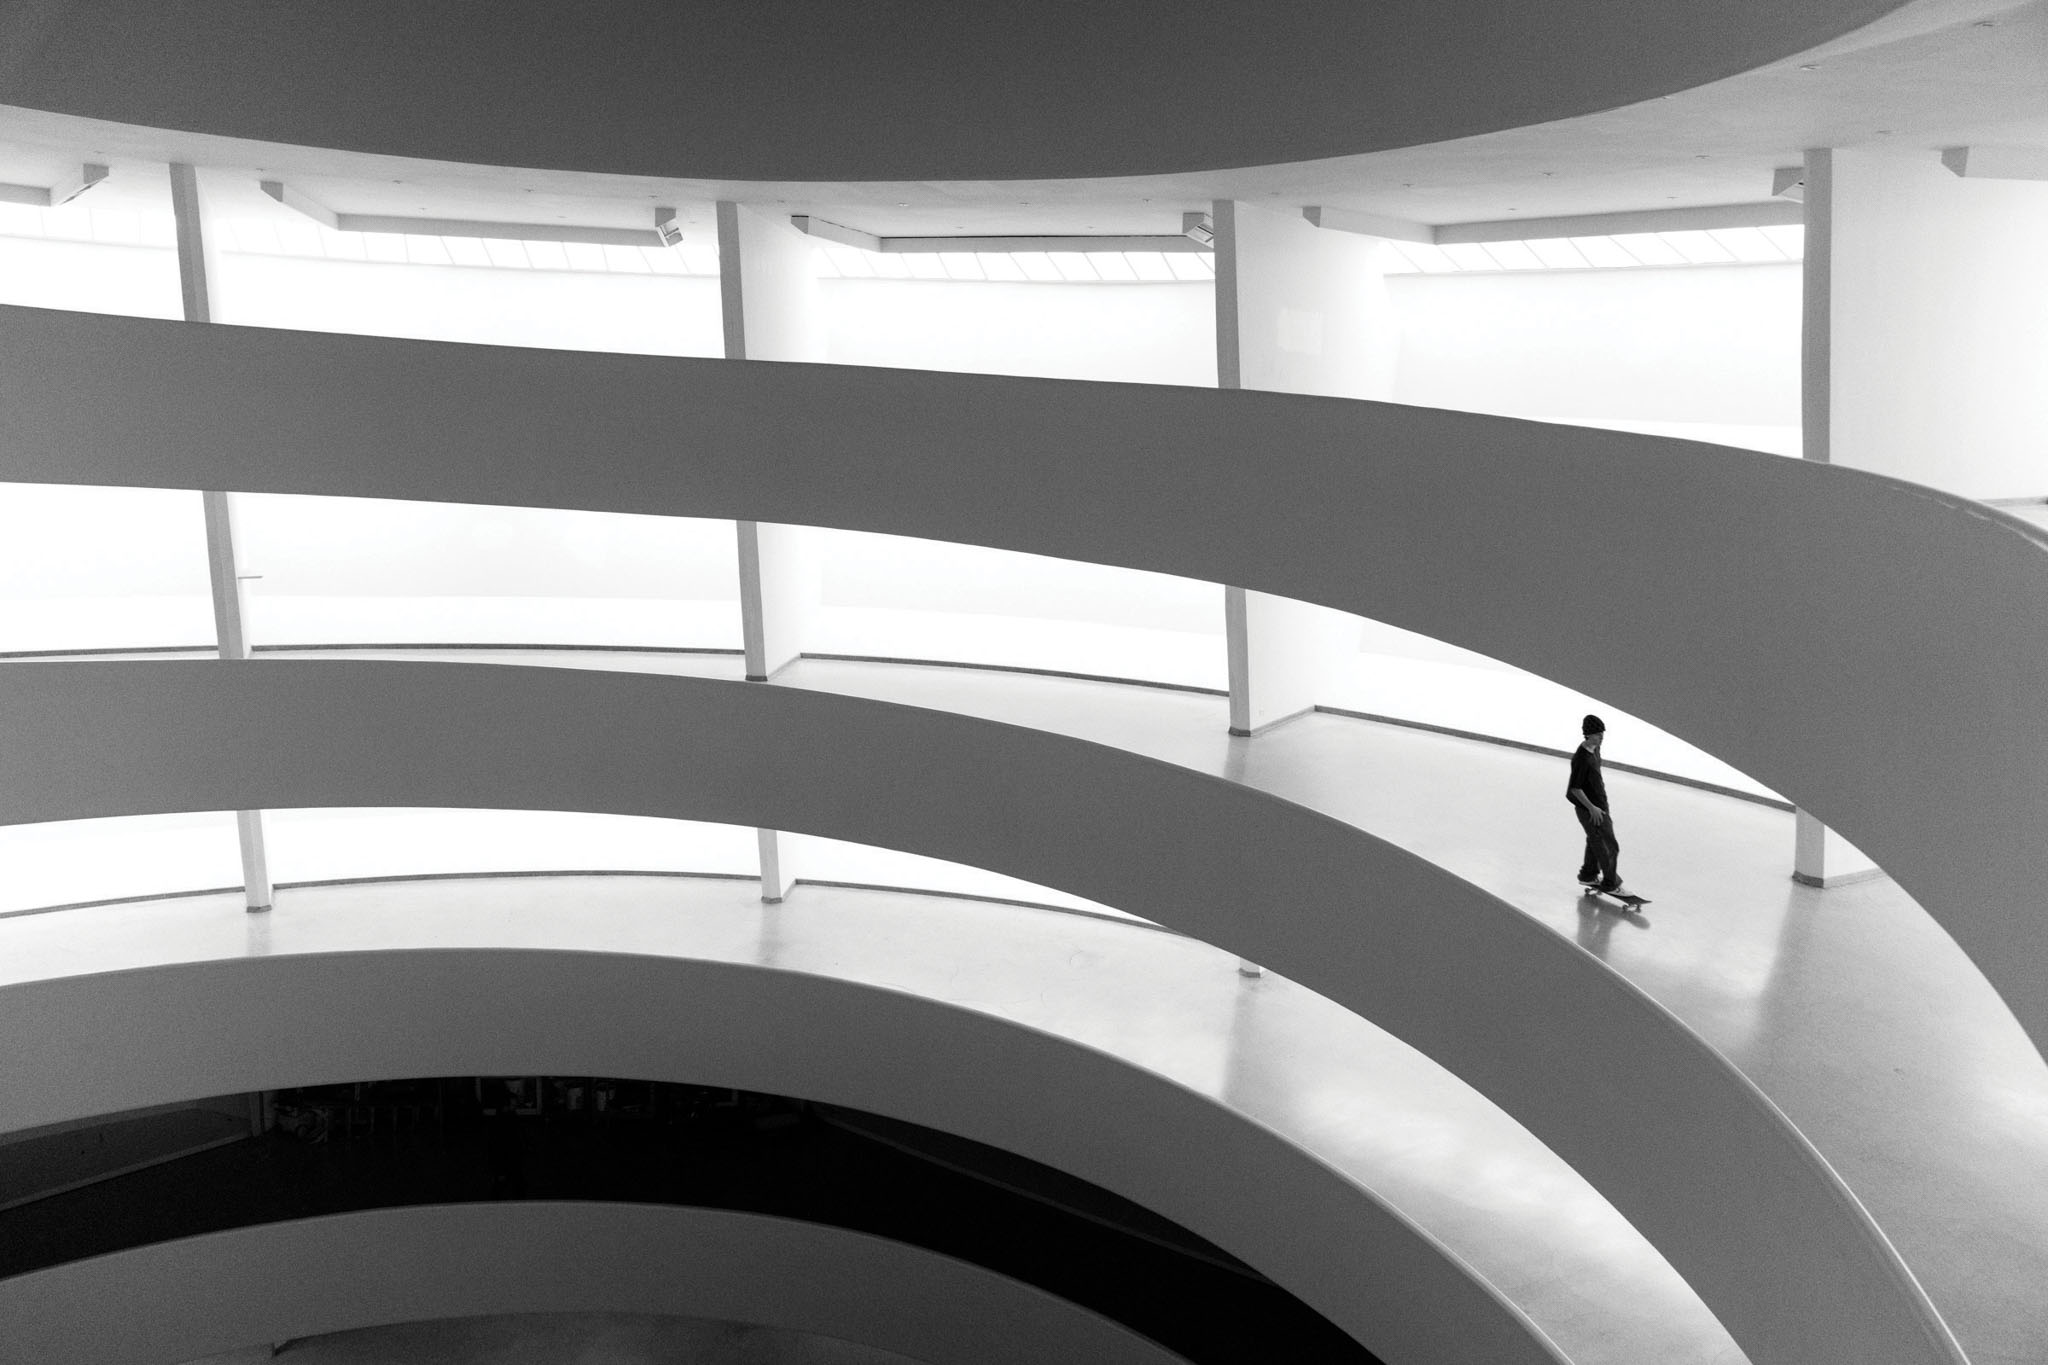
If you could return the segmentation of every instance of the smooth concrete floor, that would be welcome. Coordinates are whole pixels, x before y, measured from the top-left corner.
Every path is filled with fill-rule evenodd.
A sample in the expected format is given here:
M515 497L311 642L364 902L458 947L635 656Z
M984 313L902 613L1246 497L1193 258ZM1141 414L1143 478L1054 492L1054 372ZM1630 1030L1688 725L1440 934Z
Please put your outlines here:
M1651 1361L1719 1365L1744 1359L1713 1317L1641 1236L1571 1169L1475 1091L1369 1022L1280 976L1241 977L1234 957L1192 939L1112 920L928 895L800 885L781 906L763 906L751 882L643 876L524 876L311 887L281 891L270 915L249 917L236 896L216 895L102 906L0 921L0 984L163 963L399 947L492 946L652 954L756 964L876 984L975 1009L1087 1044L1217 1099L1309 1151L1397 1207L1492 1281L1582 1365Z
M1655 902L1642 917L1622 917L1582 899L1570 878L1579 856L1578 830L1562 797L1563 761L1509 748L1325 715L1306 716L1248 741L1226 736L1222 699L1177 691L978 670L804 660L778 675L777 684L864 695L1030 725L1109 743L1240 781L1319 809L1429 858L1506 899L1631 978L1739 1064L1809 1135L1878 1218L1979 1365L2048 1361L2048 1069L1972 964L1912 901L1887 880L1817 892L1790 882L1790 814L1618 771L1609 774L1626 879ZM1148 931L1051 915L1063 937L1101 938L1195 979L1216 970L1230 1002L1257 1001L1249 1021L1220 1019L1174 1038L1180 1076L1196 1037L1228 1052L1232 1102L1287 1112L1286 1131L1383 1193L1471 1260L1580 1361L1736 1361L1741 1355L1684 1290L1658 1286L1671 1272L1589 1210L1565 1218L1537 1165L1494 1161L1527 1136L1442 1074L1402 1083L1425 1103L1392 1120L1385 1035L1359 1054L1369 1027L1276 977L1243 988L1198 946ZM62 940L101 939L109 909L0 922L0 960L42 974ZM432 656L737 677L731 656L463 651ZM1082 964L1077 995L1057 993L1083 1019L1099 1012L1085 952L1064 970L1049 960L993 990L981 1005L1006 1014ZM980 956L999 923L1036 923L1031 914L948 904L948 950ZM1326 1010L1317 1029L1266 1028L1299 996ZM791 931L825 889L807 888L773 919L778 937ZM320 897L304 891L281 900L277 928L312 911ZM184 914L158 906L156 924L194 949ZM1606 756L1627 762L1627 733L1614 732ZM1573 716L1560 718L1560 748L1575 741ZM1173 989L1173 1014L1194 997Z

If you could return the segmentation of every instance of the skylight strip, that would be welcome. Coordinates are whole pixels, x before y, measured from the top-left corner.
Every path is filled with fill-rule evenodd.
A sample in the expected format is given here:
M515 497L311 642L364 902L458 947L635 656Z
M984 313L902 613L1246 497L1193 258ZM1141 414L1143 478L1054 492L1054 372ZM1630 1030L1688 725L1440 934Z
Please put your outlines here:
M1124 253L1124 258L1138 279L1150 282L1170 282L1177 278L1168 264L1164 253L1132 251Z
M465 237L445 237L442 245L456 265L491 268L493 262L481 239Z
M521 243L508 239L479 239L492 266L503 269L531 269L531 263ZM335 234L339 236L351 236L354 234Z
M1486 251L1502 269L1512 271L1542 270L1546 267L1544 262L1537 256L1525 241L1499 241L1484 244Z
M1773 263L1785 261L1785 255L1769 237L1756 228L1709 229L1709 235L1738 261L1745 263Z
M623 274L652 274L640 247L606 244L600 247L608 270L612 273Z
M1564 239L1584 257L1592 268L1599 269L1636 267L1643 264L1610 236L1600 235Z
M1452 265L1462 271L1483 271L1498 269L1494 258L1478 244L1464 243L1441 244L1438 248Z
M571 258L564 249L565 243L553 241L522 240L521 244L535 269L559 271L567 271L573 268Z
M1014 253L1004 252L978 253L978 260L987 279L993 282L1023 282L1029 278L1016 261Z
M1610 240L1625 250L1641 264L1647 266L1670 266L1687 264L1686 258L1676 249L1662 239L1662 235L1657 233L1614 234Z
M1101 280L1085 252L1050 252L1046 255L1067 282L1096 282Z
M827 242L822 249L822 254L832 262L841 276L851 278L873 278L877 271L869 258L871 254L854 248Z
M1064 280L1065 276L1044 252L1017 252L1012 254L1013 259L1028 279L1038 282L1058 282Z
M1804 257L1805 228L1803 224L1764 226L1758 230L1792 261L1801 261Z
M1101 279L1108 282L1135 283L1138 277L1121 251L1115 252L1087 252L1089 263Z
M1532 239L1526 245L1543 267L1551 269L1590 269L1590 261L1570 239L1553 238L1549 239Z
M405 245L408 261L414 264L447 266L453 263L439 237L408 235L401 239Z
M1657 234L1666 245L1677 252L1689 264L1699 265L1732 263L1736 258L1709 233L1703 230L1664 231Z

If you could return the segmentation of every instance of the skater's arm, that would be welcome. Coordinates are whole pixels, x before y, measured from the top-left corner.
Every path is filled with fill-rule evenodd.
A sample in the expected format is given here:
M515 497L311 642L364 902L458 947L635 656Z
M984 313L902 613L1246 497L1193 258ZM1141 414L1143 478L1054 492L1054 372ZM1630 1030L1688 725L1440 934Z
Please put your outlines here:
M1569 798L1583 807L1597 825L1603 822L1605 813L1602 809L1594 804L1583 788L1573 787L1568 792Z

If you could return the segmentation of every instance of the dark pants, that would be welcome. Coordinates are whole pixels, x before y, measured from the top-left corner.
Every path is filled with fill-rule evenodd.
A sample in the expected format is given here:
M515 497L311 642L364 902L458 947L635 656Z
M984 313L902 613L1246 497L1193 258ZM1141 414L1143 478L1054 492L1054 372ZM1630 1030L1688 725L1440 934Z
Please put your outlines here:
M1602 885L1619 885L1618 868L1619 847L1611 813L1597 825L1584 807L1574 803L1574 811L1586 835L1586 849L1579 876L1582 881L1591 881L1596 875Z

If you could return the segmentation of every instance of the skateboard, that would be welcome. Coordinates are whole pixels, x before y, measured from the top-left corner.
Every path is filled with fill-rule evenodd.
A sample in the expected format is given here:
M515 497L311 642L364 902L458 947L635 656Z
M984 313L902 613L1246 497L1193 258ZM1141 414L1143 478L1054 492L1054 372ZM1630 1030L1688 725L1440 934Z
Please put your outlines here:
M1625 892L1607 892L1592 884L1581 883L1582 894L1606 899L1620 904L1624 913L1636 913L1645 905L1651 903L1649 898Z

